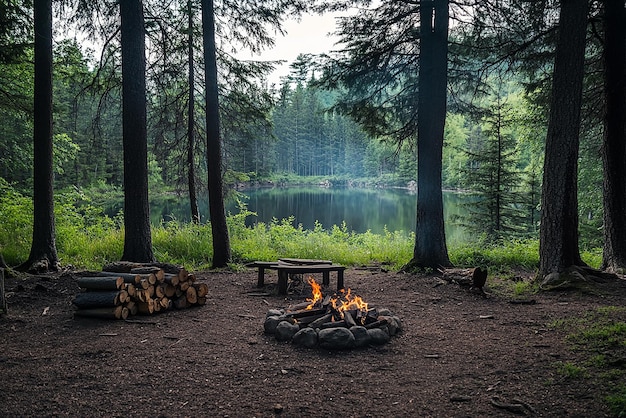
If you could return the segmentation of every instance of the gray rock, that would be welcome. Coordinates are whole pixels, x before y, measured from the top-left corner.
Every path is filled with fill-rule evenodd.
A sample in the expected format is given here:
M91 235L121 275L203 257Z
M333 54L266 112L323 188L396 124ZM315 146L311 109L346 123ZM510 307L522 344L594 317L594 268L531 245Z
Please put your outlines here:
M335 328L331 328L320 330L318 336L320 346L327 349L338 349L336 350L351 348L355 346L355 336L346 328L339 327Z
M293 337L292 342L297 345L305 347L310 348L317 346L318 342L318 336L316 331L311 328L307 327L298 331Z
M277 324L275 335L276 339L280 341L290 341L293 337L299 330L299 326L296 324L292 324L287 321L282 321Z
M378 311L379 318L381 316L391 316L393 315L391 311L389 309L385 308L379 308Z
M281 310L277 309L271 309L267 311L266 318L273 316L275 316L279 317L284 314L283 313Z
M382 345L386 343L390 340L390 335L382 329L378 328L374 328L372 329L368 329L367 331L371 339L371 344L376 345Z
M391 316L380 316L379 315L378 320L383 320L383 319L387 321L387 326L386 326L390 336L392 336L396 335L400 328L399 320L397 320L397 317Z
M278 316L270 316L265 319L264 325L264 329L265 333L270 334L275 334L278 323L282 321L280 319Z
M363 347L369 345L371 341L371 338L366 328L362 326L354 326L349 329L355 338L355 347Z
M403 329L403 325L401 319L397 316L392 316L392 317L396 322L398 328L398 332L401 332Z

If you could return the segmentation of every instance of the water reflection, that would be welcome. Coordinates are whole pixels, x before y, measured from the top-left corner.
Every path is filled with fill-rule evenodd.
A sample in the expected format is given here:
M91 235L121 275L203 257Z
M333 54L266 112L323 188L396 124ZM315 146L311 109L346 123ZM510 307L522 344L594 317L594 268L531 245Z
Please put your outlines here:
M243 192L245 202L250 211L257 213L257 217L249 217L246 222L249 226L257 222L269 223L274 219L294 218L294 225L301 225L305 229L314 229L316 220L328 229L345 221L348 230L361 233L369 230L380 235L385 230L411 232L415 230L416 214L416 195L404 189L371 189L296 187L290 188L264 188L247 190ZM156 224L174 219L184 222L190 221L190 209L188 197L172 195L151 199L151 223ZM444 216L446 220L446 233L448 241L465 241L468 237L467 233L453 221L455 215L460 215L464 209L461 204L466 197L462 194L451 192L444 192ZM202 222L208 219L208 198L201 195L199 203ZM232 198L227 204L226 212L237 213L236 201ZM121 209L121 203L106 209L107 214L113 215Z

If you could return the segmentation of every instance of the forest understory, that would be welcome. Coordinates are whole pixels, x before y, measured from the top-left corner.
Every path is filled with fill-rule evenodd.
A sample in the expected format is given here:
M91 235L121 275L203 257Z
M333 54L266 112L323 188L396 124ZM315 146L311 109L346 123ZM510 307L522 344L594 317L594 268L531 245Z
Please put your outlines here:
M0 380L0 416L140 416L301 417L338 416L361 417L403 416L442 417L531 416L560 417L618 416L626 397L619 384L624 375L624 347L586 347L576 344L577 329L595 325L607 318L616 323L626 323L626 312L622 306L626 292L626 280L600 282L585 290L529 293L522 298L500 293L496 277L488 279L485 296L441 279L439 275L416 275L352 268L345 272L345 284L375 307L387 307L403 320L403 332L382 346L336 351L300 348L263 333L263 321L268 309L296 304L311 296L306 288L281 297L275 293L276 278L268 274L264 290L256 288L256 272L195 272L199 282L208 284L210 291L206 306L119 321L74 318L71 301L79 290L75 279L78 272L6 279L8 313L0 317L1 344L0 363L5 378ZM529 279L531 275L521 272L518 280Z

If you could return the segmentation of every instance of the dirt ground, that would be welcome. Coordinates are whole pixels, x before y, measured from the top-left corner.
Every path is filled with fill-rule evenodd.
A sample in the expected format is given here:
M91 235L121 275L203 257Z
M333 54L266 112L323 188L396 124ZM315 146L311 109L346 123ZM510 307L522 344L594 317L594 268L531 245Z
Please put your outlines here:
M435 276L415 276L390 272L350 269L345 274L345 284L375 307L387 307L403 320L404 331L384 346L345 351L298 348L263 334L263 320L268 309L300 302L309 294L258 295L255 272L196 272L196 277L210 286L210 296L206 306L133 318L136 322L114 321L74 318L71 300L78 289L72 276L7 279L8 314L0 318L0 416L169 417L328 417L478 417L512 416L516 413L494 406L493 401L528 405L521 412L531 416L562 417L596 417L609 416L603 403L604 389L584 380L566 378L558 373L556 363L576 360L576 352L569 349L564 330L550 326L555 320L579 315L603 305L623 305L626 294L626 280L605 284L592 293L566 292L531 295L536 304L512 304L510 299L492 294L485 298L453 284L444 284ZM275 276L267 272L267 293L275 286Z

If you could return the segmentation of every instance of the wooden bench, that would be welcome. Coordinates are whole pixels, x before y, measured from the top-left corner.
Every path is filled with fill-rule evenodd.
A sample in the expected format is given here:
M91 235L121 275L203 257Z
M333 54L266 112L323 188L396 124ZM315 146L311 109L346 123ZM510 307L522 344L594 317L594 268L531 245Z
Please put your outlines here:
M287 288L289 275L295 274L318 273L323 273L323 284L327 286L330 282L330 272L337 272L337 289L338 291L344 288L344 271L347 268L341 265L335 264L328 260L316 260L302 259L282 258L277 262L270 262L256 261L247 265L249 267L258 268L258 275L257 286L260 287L264 286L264 275L266 269L277 270L278 274L278 294L287 294Z

